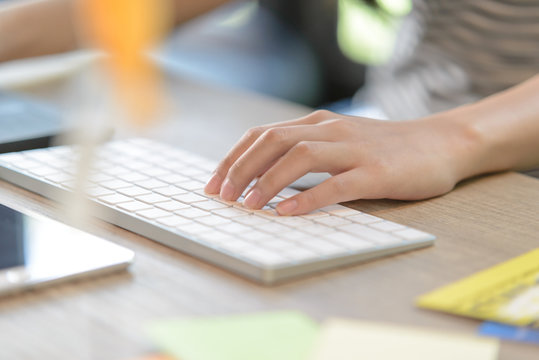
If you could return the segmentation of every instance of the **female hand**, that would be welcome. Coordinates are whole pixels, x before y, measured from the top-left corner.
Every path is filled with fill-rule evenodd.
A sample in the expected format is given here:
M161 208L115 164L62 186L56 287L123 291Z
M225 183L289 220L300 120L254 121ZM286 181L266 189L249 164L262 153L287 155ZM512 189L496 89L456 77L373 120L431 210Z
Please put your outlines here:
M219 193L223 200L237 200L254 178L258 179L245 198L244 205L255 210L261 208L283 188L309 172L328 172L333 176L318 185L281 202L276 209L280 215L294 215L303 214L330 204L357 199L388 198L406 200L416 200L436 196L450 191L459 180L466 176L466 162L469 145L466 132L454 122L446 121L434 117L404 122L391 122L339 115L326 111L317 111L303 118L254 128L247 132L220 163L205 189L207 193Z

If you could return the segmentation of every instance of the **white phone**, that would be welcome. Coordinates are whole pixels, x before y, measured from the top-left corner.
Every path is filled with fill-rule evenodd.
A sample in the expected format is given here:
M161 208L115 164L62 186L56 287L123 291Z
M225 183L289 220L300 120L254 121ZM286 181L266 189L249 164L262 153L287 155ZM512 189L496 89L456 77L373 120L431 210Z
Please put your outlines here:
M36 215L26 214L0 204L0 295L89 275L93 275L126 269L133 262L135 252L56 221Z

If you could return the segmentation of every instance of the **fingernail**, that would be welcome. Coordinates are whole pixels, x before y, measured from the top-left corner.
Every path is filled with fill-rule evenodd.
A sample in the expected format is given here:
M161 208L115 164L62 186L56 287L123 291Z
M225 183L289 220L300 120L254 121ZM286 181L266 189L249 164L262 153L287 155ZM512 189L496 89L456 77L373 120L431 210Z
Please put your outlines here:
M234 200L235 189L233 184L231 183L229 179L226 179L221 189L220 193L220 197L224 200L225 200L229 201Z
M220 189L220 186L222 182L222 178L219 174L214 174L208 182L204 189L206 193L211 194L218 194Z
M291 200L287 200L282 202L277 205L276 209L280 216L281 215L289 215L297 208L298 204L296 200L292 199Z
M259 203L262 197L259 189L254 188L249 192L243 204L248 208L254 209L259 207Z

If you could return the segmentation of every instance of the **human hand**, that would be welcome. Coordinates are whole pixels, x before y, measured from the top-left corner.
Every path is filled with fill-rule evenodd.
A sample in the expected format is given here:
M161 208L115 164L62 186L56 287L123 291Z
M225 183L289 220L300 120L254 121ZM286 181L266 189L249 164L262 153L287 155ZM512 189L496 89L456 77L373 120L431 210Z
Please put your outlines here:
M259 178L246 196L244 203L247 208L260 209L281 190L308 172L329 172L333 177L282 202L275 208L280 215L300 215L330 204L357 199L387 198L405 200L415 200L428 198L448 192L466 174L465 157L468 147L465 135L455 123L436 118L428 118L404 122L391 122L339 115L326 111L317 111L303 118L252 128L245 134L220 163L205 189L207 193L219 193L223 200L237 200L254 178Z

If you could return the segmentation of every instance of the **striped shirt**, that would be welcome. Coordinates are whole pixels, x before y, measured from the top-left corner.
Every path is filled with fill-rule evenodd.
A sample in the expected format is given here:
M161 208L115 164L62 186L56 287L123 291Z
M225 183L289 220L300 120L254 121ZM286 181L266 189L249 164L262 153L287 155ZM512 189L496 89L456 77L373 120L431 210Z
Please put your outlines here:
M363 102L371 103L382 109L389 119L401 120L419 117L465 104L510 87L531 77L539 71L539 1L527 0L414 0L414 10L403 21L392 57L386 64L369 69L367 76L367 87L356 96Z

